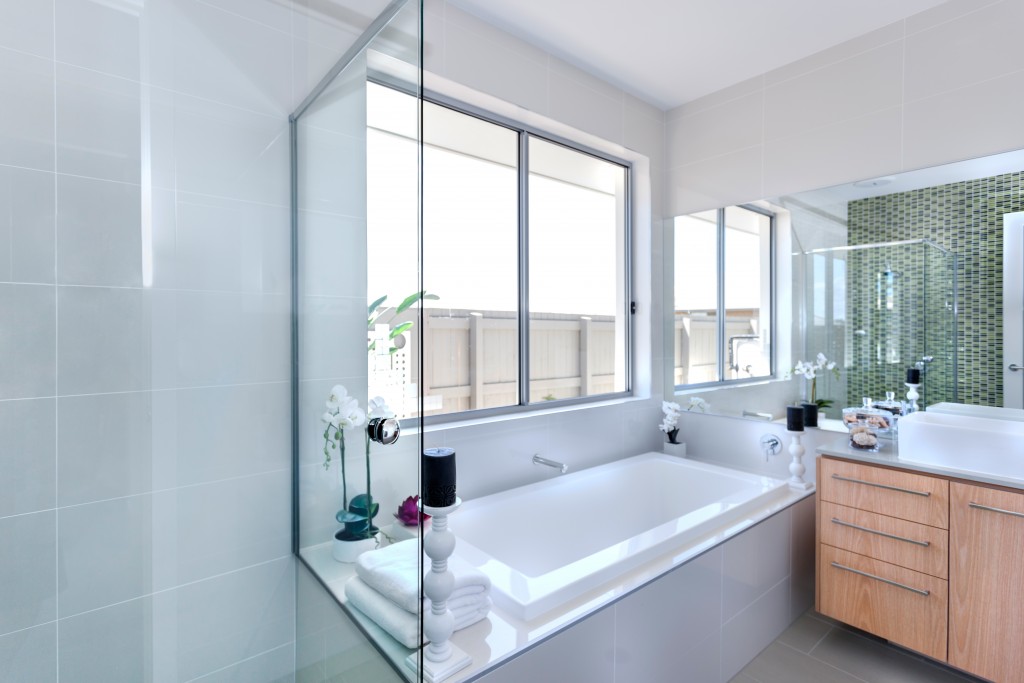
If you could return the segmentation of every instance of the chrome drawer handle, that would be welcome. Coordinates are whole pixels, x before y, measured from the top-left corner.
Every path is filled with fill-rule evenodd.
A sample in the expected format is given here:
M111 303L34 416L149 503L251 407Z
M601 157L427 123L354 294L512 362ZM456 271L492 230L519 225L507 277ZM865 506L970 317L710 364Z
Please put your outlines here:
M930 595L930 591L914 588L898 582L842 565L834 561L830 564L836 568L851 572L852 573L879 581L887 584L907 590L926 597Z
M911 494L925 497L929 497L931 493L902 488L894 486L851 478L841 476L837 474L832 474L832 478L848 482L862 484L889 490Z
M831 521L835 524L878 535L887 538L906 542L924 547L930 547L930 541L921 541L900 536L877 530L872 529L843 521L833 517Z
M993 507L987 506L973 502L969 502L969 507L977 509L990 511L1013 516L1017 517L1024 518L1024 513Z

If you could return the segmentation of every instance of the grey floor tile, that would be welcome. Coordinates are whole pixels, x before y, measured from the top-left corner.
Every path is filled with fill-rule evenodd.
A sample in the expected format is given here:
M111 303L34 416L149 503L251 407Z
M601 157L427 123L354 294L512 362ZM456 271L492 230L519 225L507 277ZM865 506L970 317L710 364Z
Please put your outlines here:
M778 641L805 653L809 652L833 629L832 625L807 613L795 621L784 633L779 636Z
M800 652L790 646L775 642L762 652L741 671L741 675L745 675L760 683L863 683L860 679Z
M731 679L729 683L759 683L755 680L746 675L741 672L736 676L732 679Z
M835 628L810 652L811 657L849 673L869 683L963 683L967 679L950 669L913 656L882 641L857 634L841 628Z

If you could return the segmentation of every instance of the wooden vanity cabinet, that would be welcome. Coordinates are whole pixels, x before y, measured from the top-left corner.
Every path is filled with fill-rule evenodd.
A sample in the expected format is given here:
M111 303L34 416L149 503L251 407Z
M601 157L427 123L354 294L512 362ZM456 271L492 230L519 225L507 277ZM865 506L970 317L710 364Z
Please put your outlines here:
M950 577L949 664L999 683L1018 683L1024 681L1024 494L951 481L950 500L950 541L952 552L950 559Z
M852 625L936 659L947 659L948 581L948 481L941 478L823 457L818 464L818 560L816 609L823 614Z

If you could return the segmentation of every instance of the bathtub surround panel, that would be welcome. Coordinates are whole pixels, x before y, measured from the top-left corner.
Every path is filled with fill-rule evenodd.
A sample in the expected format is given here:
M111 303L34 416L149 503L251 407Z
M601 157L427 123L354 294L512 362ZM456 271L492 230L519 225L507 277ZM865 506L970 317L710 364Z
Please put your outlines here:
M792 595L813 595L813 575L789 564L789 549L794 545L813 545L813 528L800 520L814 516L814 496L804 499L682 565L526 651L477 680L489 683L550 679L553 671L568 681L607 681L611 683L682 680L704 683L728 682L751 660L812 605L812 600L791 604ZM781 559L766 574L756 576L741 566L761 561L750 554L767 547L782 549ZM737 601L730 591L739 591L744 598ZM810 532L810 539L795 538Z

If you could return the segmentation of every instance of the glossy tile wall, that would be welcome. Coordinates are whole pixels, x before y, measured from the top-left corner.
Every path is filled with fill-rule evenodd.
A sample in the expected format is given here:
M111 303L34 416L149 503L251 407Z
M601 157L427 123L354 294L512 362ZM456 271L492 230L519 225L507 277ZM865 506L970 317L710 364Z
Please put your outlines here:
M214 0L91 1L87 0L0 1L0 275L0 547L0 679L7 681L292 680L295 648L295 572L290 550L288 112L385 3L339 3Z
M1016 115L1024 101L1024 55L1014 48L1017 28L1024 17L1024 6L1016 0L952 0L896 23L674 109L668 113L667 214L674 215L859 180L1024 147L1024 132Z

